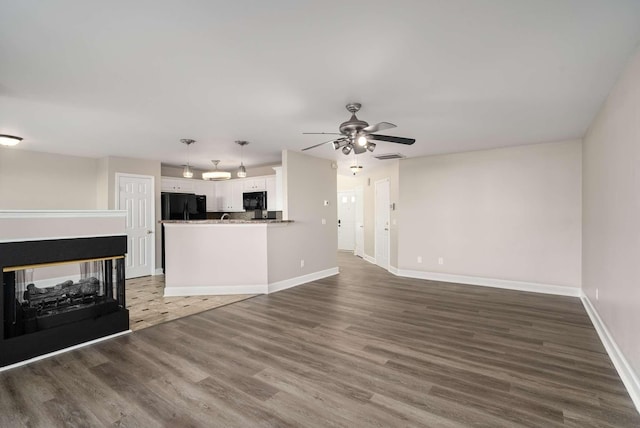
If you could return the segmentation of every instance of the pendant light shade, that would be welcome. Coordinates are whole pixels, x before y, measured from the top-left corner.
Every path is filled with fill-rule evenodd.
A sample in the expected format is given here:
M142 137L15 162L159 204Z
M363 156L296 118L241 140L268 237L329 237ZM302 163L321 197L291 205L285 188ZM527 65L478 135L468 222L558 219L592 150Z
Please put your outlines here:
M189 146L194 143L195 143L195 140L191 139L180 139L181 143L187 145L187 165L185 165L183 170L183 174L182 174L184 178L193 178L193 172L190 167L189 150Z
M216 181L227 180L231 178L231 173L224 171L218 171L217 166L220 161L218 160L211 160L214 164L214 170L212 171L206 172L202 174L202 179Z
M14 146L18 144L19 142L23 140L23 138L17 136L2 134L0 134L0 145L9 146Z
M236 174L238 178L245 178L247 175L246 169L244 165L243 164L243 147L248 144L250 143L246 141L235 141L236 143L237 144L241 146L241 164Z

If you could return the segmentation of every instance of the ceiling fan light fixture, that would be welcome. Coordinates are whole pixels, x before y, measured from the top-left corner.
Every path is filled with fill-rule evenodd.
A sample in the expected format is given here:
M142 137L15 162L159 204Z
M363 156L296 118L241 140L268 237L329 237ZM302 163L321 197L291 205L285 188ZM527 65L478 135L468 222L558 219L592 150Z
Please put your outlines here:
M2 134L0 134L0 145L7 146L14 146L21 142L23 138L17 136Z
M376 144L371 142L369 142L366 147L366 148L369 152L373 152L375 150Z
M231 178L231 173L224 171L219 171L217 168L219 160L211 160L214 164L214 170L212 171L206 172L202 174L202 179L205 180L218 181L227 180Z
M365 135L361 135L357 137L357 141L358 145L363 146L363 147L366 146L368 141Z
M352 148L352 145L350 144L346 144L342 149L343 154L347 155L351 152Z

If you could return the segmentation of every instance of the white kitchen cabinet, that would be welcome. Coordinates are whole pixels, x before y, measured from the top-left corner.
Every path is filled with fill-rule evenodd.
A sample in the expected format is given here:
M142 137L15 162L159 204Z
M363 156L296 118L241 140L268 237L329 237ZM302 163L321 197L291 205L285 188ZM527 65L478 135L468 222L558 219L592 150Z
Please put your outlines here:
M185 179L166 177L161 177L161 192L187 193L195 193L195 180L191 179Z
M267 210L271 211L275 211L277 206L276 177L274 176L270 176L266 178L267 205Z
M243 192L249 192L266 191L266 181L265 177L256 177L254 178L250 178L242 180L243 182Z
M282 167L281 166L277 167L273 167L275 174L275 204L273 208L268 204L269 210L282 211L283 209L283 194L282 171Z
M203 180L195 180L195 193L199 195L206 195L206 211L211 212L217 211L216 199L215 188L216 190L215 182Z
M216 210L220 212L235 212L244 211L243 206L243 180L230 180L228 181L221 181L216 183Z

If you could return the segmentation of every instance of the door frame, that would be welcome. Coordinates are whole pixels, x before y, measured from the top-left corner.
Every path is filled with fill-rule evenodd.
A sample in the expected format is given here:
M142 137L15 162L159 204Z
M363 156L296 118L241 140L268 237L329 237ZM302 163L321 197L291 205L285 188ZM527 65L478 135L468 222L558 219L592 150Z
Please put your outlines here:
M120 200L119 198L120 194L120 179L124 177L141 178L146 178L151 180L152 209L150 213L150 220L153 227L153 231L150 244L151 248L151 258L150 275L156 275L156 237L157 233L156 216L156 206L155 181L155 176L140 174L115 172L115 187L114 191L115 201L115 206L117 210L120 210L119 204Z
M354 189L356 199L355 214L356 221L355 242L355 255L364 258L365 256L364 248L365 244L364 219L364 187L361 185L357 185ZM361 218L362 222L361 225L358 225L357 220ZM359 234L362 237L360 245L359 244ZM360 232L357 230L360 229Z
M390 225L391 221L391 212L390 205L391 201L390 188L390 179L388 177L375 181L374 186L374 255L376 259L376 264L381 267L389 271L391 266L390 254L391 244L391 229ZM377 219L379 206L380 202L378 198L377 187L382 182L387 182L388 192L387 191L388 198L386 208L388 211L388 218L389 222L387 240L387 266L381 266L377 257L378 252L377 249L379 244L377 235L378 235L377 227L378 223Z
M340 210L340 203L341 205L340 198L341 194L347 194L348 197L352 198L350 202L353 203L353 213L352 211L353 219L353 237L352 235L353 241L353 250L345 249L340 249L340 238L338 235L338 251L349 251L355 254L356 246L356 223L355 221L356 213L355 209L356 205L356 194L354 189L349 189L347 190L341 190L337 192L337 197L338 211ZM338 212L338 219L340 222L340 216Z

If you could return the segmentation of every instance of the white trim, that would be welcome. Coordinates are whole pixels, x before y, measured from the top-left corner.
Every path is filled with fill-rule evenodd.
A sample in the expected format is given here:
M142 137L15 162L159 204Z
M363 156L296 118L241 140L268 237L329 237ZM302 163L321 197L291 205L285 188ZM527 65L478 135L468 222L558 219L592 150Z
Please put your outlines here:
M584 307L602 342L617 371L638 411L640 412L640 379L624 356L593 305L586 295L582 294L581 299Z
M377 264L375 258L366 254L364 254L363 259L368 262L372 264Z
M267 294L279 291L338 274L339 268L336 267L315 272L297 277L271 283L267 284L241 285L209 286L164 287L164 297L190 296L201 295L222 295L245 294Z
M0 239L0 243L13 242L19 242L42 241L69 239L91 238L96 237L104 237L127 236L126 233L122 233L118 234L92 234L82 235L68 236L64 236L44 237L46 238L39 237L19 238L19 237L7 239Z
M399 269L397 267L389 265L389 272L397 276L401 276L399 274Z
M321 279L338 274L339 274L339 268L337 267L336 267L308 274L297 277L271 283L268 286L268 293L272 293L294 287L302 284Z
M79 344L71 346L66 348L42 355L26 360L5 366L0 368L0 372L8 370L22 366L41 360L64 353L77 349L92 345L100 342L108 340L127 334L132 333L132 330L127 330L106 336Z
M0 210L0 219L7 219L38 218L84 218L107 217L126 217L126 211L118 210Z
M509 280L460 275L432 272L401 269L395 269L395 272L390 271L399 276L420 279L482 286L514 290L566 296L581 297L581 289L577 287L566 286L538 283Z
M255 285L237 285L215 286L206 286L164 287L164 297L192 296L209 295L222 295L245 294L265 294L268 292L268 288L267 284L259 284Z
M154 272L154 275L164 275L164 272L162 268L156 268Z

